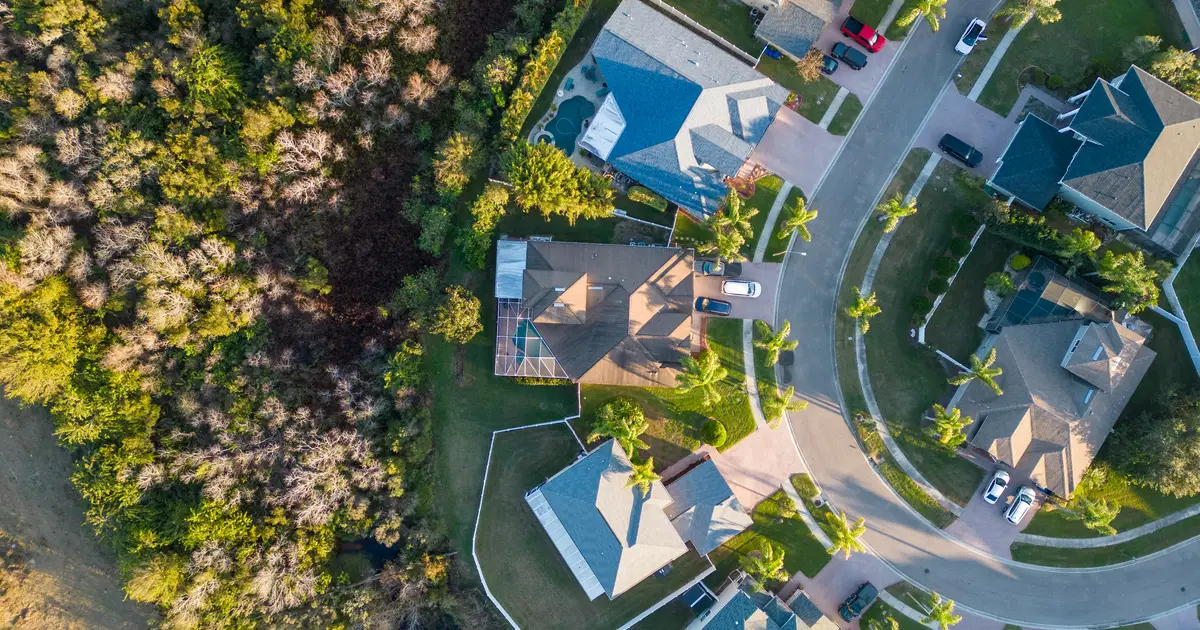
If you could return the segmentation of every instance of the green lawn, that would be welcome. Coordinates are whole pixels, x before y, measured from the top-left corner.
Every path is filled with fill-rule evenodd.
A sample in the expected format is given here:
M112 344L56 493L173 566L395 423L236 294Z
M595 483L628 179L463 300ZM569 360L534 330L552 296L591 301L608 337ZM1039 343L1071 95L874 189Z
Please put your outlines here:
M812 578L830 561L831 557L820 542L814 537L799 516L781 516L779 502L786 499L786 494L779 490L759 503L752 513L753 525L711 553L710 557L717 569L706 581L714 589L734 570L738 568L740 556L759 550L764 541L770 541L784 550L784 565L790 576L800 572Z
M969 93L1004 35L1008 30L1009 21L1005 18L995 18L988 22L983 34L989 38L985 41L977 43L973 51L965 57L956 74L954 80L956 87L960 93L965 95Z
M886 460L878 465L879 472L893 489L908 503L923 516L937 527L945 529L956 520L956 516L946 509L912 480L894 461L889 452L885 450L884 455ZM933 453L930 458L943 458L952 462L964 462L956 457L952 458L940 453ZM952 481L956 490L968 492L967 499L978 484L968 489ZM944 477L953 474L966 475L972 471L965 470L960 473L948 466L949 470L944 471ZM911 460L910 449L903 449ZM959 502L959 498L949 497ZM982 470L978 475L982 479ZM922 470L924 475L930 474ZM939 467L938 472L943 472ZM936 483L930 479L930 483Z
M618 218L588 219L578 220L573 226L562 215L554 215L547 219L539 213L526 213L511 207L498 225L497 234L506 234L513 237L542 236L550 236L557 241L628 244L632 238L643 242L665 244L670 231ZM663 218L665 224L666 215L651 210Z
M1173 284L1183 310L1190 322L1195 321L1200 325L1200 255L1190 256L1183 268L1181 268Z
M1145 376L1122 413L1122 419L1133 417L1150 408L1162 397L1163 393L1172 388L1187 389L1200 385L1200 381L1178 328L1173 322L1149 310L1137 314L1139 318L1150 324L1154 329L1146 345L1157 354ZM1101 459L1105 454L1101 451Z
M595 422L596 414L605 403L621 397L630 398L638 402L650 423L650 428L642 438L651 446L644 454L655 458L656 469L662 470L701 446L700 431L702 424L713 417L726 426L727 440L720 450L724 451L754 431L755 424L744 386L744 367L741 363L741 320L711 320L708 329L709 347L717 351L730 375L721 385L723 400L709 409L703 408L701 394L697 391L682 393L674 389L585 385L581 387L583 407L581 417L571 422L580 436L586 438Z
M750 7L737 0L664 0L670 5L681 11L731 44L754 57L758 57L765 45L754 37L755 28L749 13Z
M685 627L695 618L689 605L680 598L676 598L633 626L637 630L680 630Z
M966 260L954 282L926 328L926 342L948 354L964 364L968 361L967 357L977 349L983 338L983 330L977 325L987 311L983 297L986 277L994 272L1001 271L1008 256L1018 249L1010 242L995 234L985 231Z
M903 17L907 15L917 4L918 0L905 0L893 21L885 31L885 35L888 40L899 41L905 39L910 32L919 24L925 22L924 18L920 17L914 22L906 26L901 26L899 23Z
M948 455L930 440L921 428L920 419L924 411L948 392L947 373L931 349L913 343L909 334L913 324L912 299L924 294L934 260L943 253L952 236L954 220L964 211L964 204L977 196L962 179L954 175L956 167L944 162L935 170L934 177L918 198L918 213L902 222L886 252L874 285L882 313L874 319L866 341L871 382L882 413L891 433L910 461L930 483L952 500L963 505L967 503L983 477L983 470L964 459Z
M862 615L859 623L860 627L865 628L877 627L874 624L882 624L878 627L890 627L883 622L889 617L895 620L899 626L899 630L928 630L923 624L906 616L882 601L878 600Z
M1150 554L1191 538L1200 535L1200 516L1194 516L1151 533L1124 543L1104 547L1079 549L1045 547L1014 542L1011 548L1013 560L1041 565L1061 567L1086 567L1103 566L1122 562Z
M838 135L845 135L849 133L855 122L863 109L863 104L856 94L850 93L843 102L839 109L831 121L828 130L831 134Z
M669 229L674 216L674 206L669 204L665 211L661 211L651 206L633 201L625 193L617 193L614 202L614 207L624 211L630 216L646 221L662 225ZM663 231L664 239L667 232Z
M849 256L842 281L838 312L835 321L835 355L839 380L846 408L852 416L859 412L866 412L866 404L858 379L854 345L855 321L845 314L844 309L852 304L855 298L854 287L861 285L867 266L882 235L882 224L871 218L866 223ZM905 158L889 185L882 198L886 199L899 192L908 192L930 155L930 151L923 149L913 149Z
M798 201L807 198L799 187L794 186L788 196L777 220L770 234L768 244L764 256L764 262L780 262L784 260L791 237L779 238L779 229L783 221L790 216Z
M828 516L833 513L832 509L827 504L817 507L813 501L806 496L815 485L809 474L805 473L792 475L791 481L797 492L802 498L806 507L818 525L824 529Z
M838 91L838 86L824 75L820 76L816 81L808 82L801 78L796 70L795 62L785 56L781 59L776 60L763 54L756 69L774 80L785 88L797 94L801 99L796 111L812 122L819 123Z
M556 425L497 435L492 453L492 463L482 508L477 542L478 560L491 591L522 628L553 628L576 627L610 628L619 626L681 587L710 567L710 562L691 551L673 562L671 572L665 577L652 576L612 601L604 595L590 602L524 500L525 493L572 462L580 449L566 426Z
M891 0L856 0L851 9L850 14L857 19L873 28L877 27L891 4Z
M1018 98L1022 71L1031 66L1038 66L1048 75L1059 75L1063 81L1063 87L1050 91L1064 98L1088 89L1099 73L1109 80L1129 67L1121 58L1124 46L1140 35L1156 35L1162 37L1163 45L1190 49L1182 25L1173 4L1159 0L1123 0L1119 2L1095 2L1091 0L1062 0L1057 5L1063 15L1060 21L1046 25L1034 22L1023 29L1005 55L980 97L979 103L1003 116L1007 114Z

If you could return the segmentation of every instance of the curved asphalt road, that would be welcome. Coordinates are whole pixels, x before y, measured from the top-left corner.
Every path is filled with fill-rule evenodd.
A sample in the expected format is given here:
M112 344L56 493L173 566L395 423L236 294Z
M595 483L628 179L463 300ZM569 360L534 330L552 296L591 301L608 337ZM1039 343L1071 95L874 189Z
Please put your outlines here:
M1029 627L1121 625L1165 612L1200 599L1200 540L1185 544L1170 552L1132 564L1087 570L1058 570L1021 565L982 554L948 537L911 511L880 479L862 455L842 412L836 380L832 339L839 277L861 225L962 58L953 51L953 43L972 17L988 15L997 0L955 0L938 34L919 24L810 203L821 212L811 226L815 241L796 245L807 256L789 255L781 279L777 315L813 332L806 336L792 372L794 386L811 403L806 411L790 414L791 426L808 467L835 505L852 515L866 517L869 529L864 539L878 555L907 577L986 615Z

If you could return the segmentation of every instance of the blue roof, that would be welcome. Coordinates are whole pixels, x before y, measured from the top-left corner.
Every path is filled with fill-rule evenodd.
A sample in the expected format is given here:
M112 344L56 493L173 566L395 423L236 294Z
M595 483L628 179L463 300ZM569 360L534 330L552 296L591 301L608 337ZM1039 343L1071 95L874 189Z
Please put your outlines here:
M1061 180L1082 142L1069 133L1061 133L1052 125L1033 115L1029 115L1022 122L1016 134L1001 159L1001 166L989 181L995 186L1014 196L1023 203L1037 209L1043 209L1058 192Z

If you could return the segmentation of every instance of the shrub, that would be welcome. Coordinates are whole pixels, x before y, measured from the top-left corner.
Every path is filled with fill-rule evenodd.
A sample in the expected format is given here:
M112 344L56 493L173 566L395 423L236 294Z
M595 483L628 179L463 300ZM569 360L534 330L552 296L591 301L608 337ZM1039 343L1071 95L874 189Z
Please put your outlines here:
M971 244L969 239L963 238L955 238L950 243L948 248L954 256L961 258L969 253L971 249Z
M878 457L884 450L884 444L873 419L868 418L864 418L857 423L857 431L866 453L869 458L874 459Z
M569 379L557 378L535 377L517 377L512 380L517 384L531 386L568 386L573 384Z
M935 273L939 276L944 277L949 277L954 275L957 271L959 266L957 260L953 258L943 256L935 260L933 268Z
M1063 87L1065 83L1064 79L1060 75L1052 74L1047 78L1046 83L1047 87L1052 90L1057 90Z
M968 235L974 235L974 233L977 229L979 224L977 220L969 214L963 213L956 220L954 227L955 231L959 234Z
M1010 262L1010 265L1014 270L1019 271L1029 266L1031 262L1030 257L1020 254L1013 256Z
M703 424L701 428L701 440L705 443L718 448L724 444L727 438L727 431L722 423L714 419L710 419Z
M806 501L811 501L819 496L819 490L809 474L798 474L792 476L791 480L799 496Z
M666 211L668 204L666 199L644 187L640 186L632 186L628 192L628 196L631 201L652 207L661 212Z
M925 316L933 309L933 302L927 296L922 295L914 298L911 304L914 311L918 316Z
M985 281L985 287L996 292L1003 297L1011 294L1015 291L1015 287L1011 277L1007 272L1001 271L990 274Z
M950 285L948 280L944 278L934 278L928 283L927 287L930 292L936 295L941 295L947 292Z

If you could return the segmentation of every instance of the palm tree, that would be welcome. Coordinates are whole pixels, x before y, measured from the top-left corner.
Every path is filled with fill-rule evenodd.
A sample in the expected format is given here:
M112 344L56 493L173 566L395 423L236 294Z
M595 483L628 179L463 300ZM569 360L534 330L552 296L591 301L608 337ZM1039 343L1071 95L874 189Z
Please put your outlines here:
M766 365L773 366L777 363L780 355L784 351L791 351L798 347L798 341L786 339L790 333L790 321L784 320L778 332L773 332L768 324L761 320L756 320L756 325L762 338L754 345L766 352Z
M881 313L881 309L877 304L876 294L873 292L866 296L862 295L860 287L854 287L854 292L856 296L856 300L853 305L844 309L847 315L857 320L859 329L862 334L866 334L870 328L869 320L875 316Z
M728 370L721 365L719 355L710 349L701 353L698 360L687 356L681 359L684 370L676 376L679 390L684 393L694 390L698 390L703 394L703 407L710 407L720 402L723 397L718 388L718 384L728 376Z
M922 16L924 16L932 31L937 32L940 26L940 19L944 19L946 15L945 5L948 0L917 0L916 5L905 15L897 21L899 25L906 28Z
M916 198L906 201L901 193L897 193L896 195L877 206L876 211L881 214L881 220L884 221L884 232L892 232L897 228L901 219L917 213Z
M1003 369L992 366L996 359L996 350L994 347L983 361L974 355L969 356L971 367L965 372L948 380L950 384L958 386L977 379L986 385L998 396L1002 395L1003 391L994 379L1003 373Z
M760 212L753 208L747 209L738 193L731 187L728 192L723 205L719 211L708 219L709 227L715 230L723 228L731 228L735 231L742 233L744 237L748 239L753 237L753 227L750 220Z
M778 237L781 241L787 239L794 233L802 240L806 242L811 242L812 238L811 234L807 226L808 222L818 217L818 211L814 210L807 210L804 198L800 198L788 217L784 221L778 233Z
M649 424L640 406L630 398L620 398L604 404L597 414L597 422L587 439L589 443L607 437L615 439L631 458L641 449L648 449L649 445L639 438L648 429Z
M785 553L783 549L768 540L764 539L759 549L740 557L740 563L744 571L761 584L770 581L785 581L790 577L784 566L784 559Z
M826 519L829 525L828 532L832 541L831 553L842 551L846 559L854 552L866 552L866 546L859 540L866 530L864 518L859 518L852 526L844 513L832 511L826 514Z
M760 398L763 414L766 420L773 427L777 421L781 419L785 411L800 411L807 407L807 401L801 400L793 400L795 393L795 386L790 386L780 395L776 387L764 381L764 385L770 389Z
M926 616L921 619L921 623L926 623L935 622L939 626L941 630L947 630L961 621L962 617L953 613L955 604L953 600L945 599L938 593L934 592L931 597L930 608Z
M1081 520L1086 527L1108 536L1116 535L1117 531L1110 525L1123 508L1118 502L1101 499L1078 498L1076 501L1074 518Z
M1055 5L1059 0L1019 0L1013 4L999 11L995 15L999 17L1010 17L1010 29L1016 29L1022 27L1035 17L1044 25L1059 21L1062 15Z
M1060 257L1069 261L1067 276L1074 276L1080 265L1086 260L1094 260L1096 251L1103 245L1100 240L1092 231L1076 228L1069 234L1060 236L1058 240L1058 248L1057 252Z
M953 449L963 444L966 440L963 430L973 422L972 418L962 416L958 408L947 410L939 404L933 404L934 422L930 430L931 434L944 446Z
M740 252L745 242L745 236L740 232L727 228L711 229L712 240L698 245L697 248L701 253L714 254L720 259L732 262L746 260Z
M900 630L900 627L897 621L893 617L889 616L883 619L873 619L869 620L867 626L869 630Z
M632 471L625 487L636 487L640 489L643 497L648 495L652 483L662 478L653 471L653 457L649 457L644 463L640 464L631 461Z

